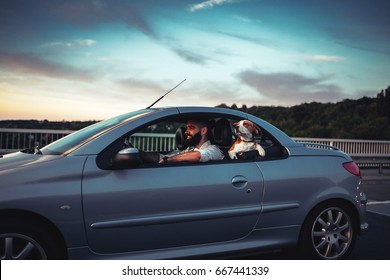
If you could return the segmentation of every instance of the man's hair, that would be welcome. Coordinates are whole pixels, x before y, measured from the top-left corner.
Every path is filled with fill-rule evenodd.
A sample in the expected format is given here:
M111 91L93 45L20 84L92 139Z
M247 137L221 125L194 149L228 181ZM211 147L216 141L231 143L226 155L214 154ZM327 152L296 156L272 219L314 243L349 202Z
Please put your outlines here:
M191 118L186 120L186 123L190 121L195 123L199 125L201 128L206 127L207 127L208 131L210 131L210 125L211 127L209 119L205 118Z

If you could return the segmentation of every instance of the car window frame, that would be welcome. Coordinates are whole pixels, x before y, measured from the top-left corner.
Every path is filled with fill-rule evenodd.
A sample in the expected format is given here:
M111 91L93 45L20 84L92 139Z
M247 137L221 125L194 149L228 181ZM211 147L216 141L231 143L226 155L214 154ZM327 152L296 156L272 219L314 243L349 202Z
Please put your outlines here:
M267 136L273 143L273 144L278 146L282 155L278 157L267 157L267 153L264 158L259 157L251 159L240 158L238 159L230 159L227 154L223 160L212 160L205 162L180 162L158 163L142 163L138 166L126 168L122 168L127 170L136 169L153 168L160 167L158 168L174 167L194 165L199 166L213 164L238 164L244 162L260 162L265 161L286 159L288 155L287 149L270 133L257 123L256 123L262 130L262 134ZM107 167L107 163L102 163L102 160L98 160L102 157L102 155L113 149L113 147L123 144L123 140L154 124L162 122L182 122L185 127L185 119L200 117L206 117L213 119L223 118L227 119L231 125L235 122L244 119L234 115L229 115L217 113L212 114L202 113L191 113L189 114L180 114L173 116L165 117L152 121L148 122L129 131L108 145L97 157L97 164L100 169L112 169ZM237 139L232 130L233 135L231 144ZM110 152L112 159L120 149L115 153Z

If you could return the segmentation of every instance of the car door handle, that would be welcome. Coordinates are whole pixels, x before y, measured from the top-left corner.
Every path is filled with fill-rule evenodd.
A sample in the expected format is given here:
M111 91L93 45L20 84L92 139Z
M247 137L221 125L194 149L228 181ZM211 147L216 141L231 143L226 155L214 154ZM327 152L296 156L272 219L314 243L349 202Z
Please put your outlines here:
M232 181L232 183L234 187L239 189L244 188L247 186L248 182L247 178L243 176L239 175L238 175L234 177L233 176L231 183Z

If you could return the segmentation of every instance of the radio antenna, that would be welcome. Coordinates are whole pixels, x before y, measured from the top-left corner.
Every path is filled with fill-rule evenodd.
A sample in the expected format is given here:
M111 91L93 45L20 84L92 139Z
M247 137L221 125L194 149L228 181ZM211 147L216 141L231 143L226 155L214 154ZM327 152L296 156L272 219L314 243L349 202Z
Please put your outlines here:
M187 80L185 79L182 81L174 87L171 89L166 93L162 96L149 106L145 109L149 109L157 103L167 95L179 86Z

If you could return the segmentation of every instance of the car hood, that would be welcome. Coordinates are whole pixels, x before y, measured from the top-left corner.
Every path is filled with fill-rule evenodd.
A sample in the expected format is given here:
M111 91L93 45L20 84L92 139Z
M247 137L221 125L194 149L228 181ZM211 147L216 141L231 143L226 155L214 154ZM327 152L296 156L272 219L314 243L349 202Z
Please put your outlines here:
M57 159L62 156L59 156L34 154L33 154L21 152L17 152L13 153L4 155L0 158L0 172L3 171L13 169L17 167L27 166L30 165L38 163L45 162Z

